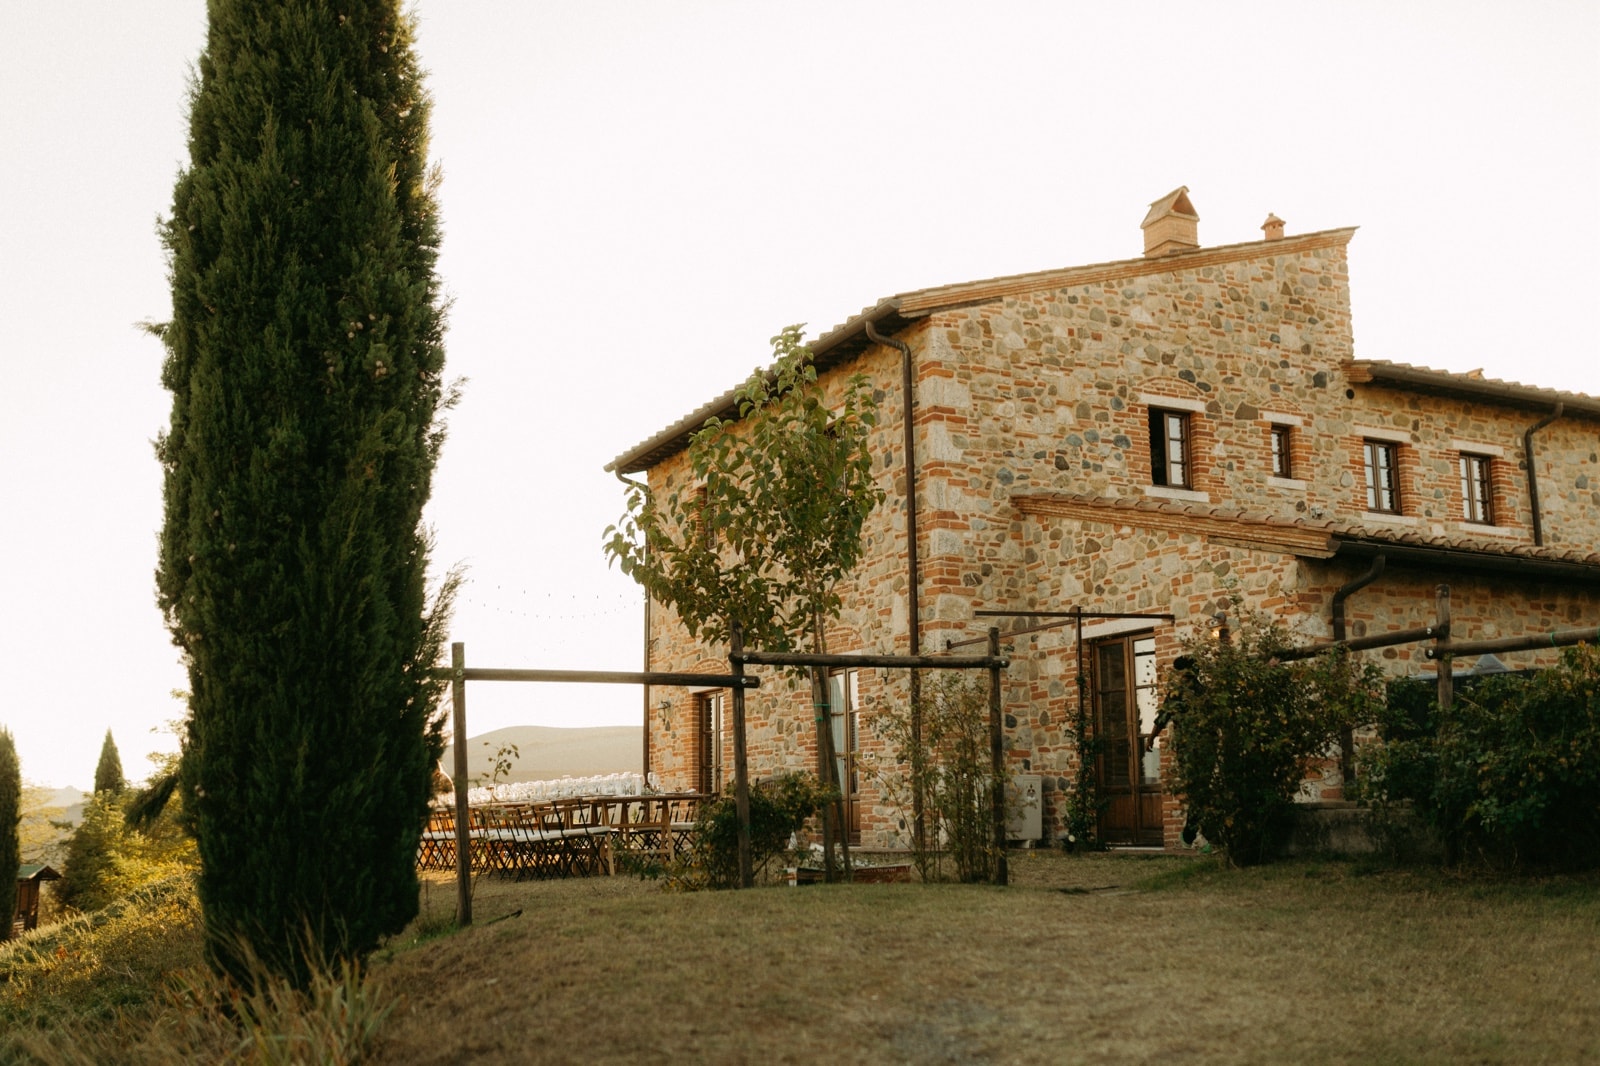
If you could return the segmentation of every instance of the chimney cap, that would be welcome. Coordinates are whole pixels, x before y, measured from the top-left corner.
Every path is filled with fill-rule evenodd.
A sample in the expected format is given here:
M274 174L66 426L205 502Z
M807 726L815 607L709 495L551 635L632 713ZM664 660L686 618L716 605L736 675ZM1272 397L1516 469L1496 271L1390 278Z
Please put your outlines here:
M1260 227L1264 232L1266 240L1278 240L1283 238L1284 234L1285 221L1270 211L1267 217Z
M1140 229L1147 229L1158 222L1161 218L1171 215L1177 215L1197 222L1199 218L1187 196L1188 190L1187 186L1181 186L1149 205L1149 209Z
M1197 229L1198 217L1187 195L1187 186L1181 186L1149 205L1150 209L1140 227L1144 231L1145 258L1154 258L1196 249L1199 245Z

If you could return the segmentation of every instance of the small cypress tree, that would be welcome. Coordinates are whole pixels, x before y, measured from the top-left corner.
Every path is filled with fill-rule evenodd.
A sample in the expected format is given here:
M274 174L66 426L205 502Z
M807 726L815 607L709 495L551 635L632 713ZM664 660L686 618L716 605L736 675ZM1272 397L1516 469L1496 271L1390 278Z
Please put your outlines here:
M111 732L108 728L96 769L94 780L94 794L98 795L103 792L109 792L116 796L125 789L125 781L119 754Z
M15 914L17 878L21 862L19 829L21 817L22 786L19 763L13 738L10 731L0 726L0 940L9 939Z
M407 923L418 909L415 855L429 797L429 775L442 747L436 710L440 689L427 673L438 657L453 579L430 608L426 591L429 544L420 523L442 434L443 312L434 270L438 229L426 154L428 104L412 48L412 24L394 0L210 0L207 42L190 99L190 163L178 179L164 236L170 263L173 319L159 329L168 352L162 379L173 395L170 426L156 446L166 479L157 592L175 642L185 654L191 684L180 792L202 859L198 887L213 965L243 977L242 940L270 967L304 984L316 957L360 957Z
M84 806L82 818L68 841L61 872L62 880L56 887L57 895L63 904L84 912L100 909L115 900L116 867L117 859L130 832L114 795L98 792Z

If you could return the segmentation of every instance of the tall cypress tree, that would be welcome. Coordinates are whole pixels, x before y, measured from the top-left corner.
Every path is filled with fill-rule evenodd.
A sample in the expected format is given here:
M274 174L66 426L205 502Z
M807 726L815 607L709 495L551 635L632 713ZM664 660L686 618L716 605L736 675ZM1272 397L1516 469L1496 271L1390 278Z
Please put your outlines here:
M125 781L118 751L113 738L112 732L108 729L97 765L94 778L94 795L108 791L115 795L124 791Z
M241 940L272 968L304 982L310 956L360 957L406 924L418 910L415 856L440 743L437 685L426 672L438 659L453 579L430 607L424 585L430 547L420 521L442 435L443 312L434 270L438 228L426 153L428 103L412 49L412 23L393 0L209 0L209 32L191 96L189 166L179 175L164 236L169 254L174 317L160 329L168 353L162 377L173 398L170 427L156 445L165 473L165 517L156 582L169 629L187 659L191 689L180 784L202 861L199 889L213 964L241 976Z
M10 731L0 726L0 940L9 939L15 914L17 877L20 865L20 827L22 788L19 763L13 738Z

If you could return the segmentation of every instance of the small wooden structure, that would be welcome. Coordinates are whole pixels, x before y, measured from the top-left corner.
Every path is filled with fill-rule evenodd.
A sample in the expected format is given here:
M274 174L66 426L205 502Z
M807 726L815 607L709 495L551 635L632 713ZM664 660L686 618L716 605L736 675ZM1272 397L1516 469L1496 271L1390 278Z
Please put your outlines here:
M42 882L59 880L61 875L50 866L39 864L26 864L19 867L16 888L16 908L10 936L37 928L40 893Z

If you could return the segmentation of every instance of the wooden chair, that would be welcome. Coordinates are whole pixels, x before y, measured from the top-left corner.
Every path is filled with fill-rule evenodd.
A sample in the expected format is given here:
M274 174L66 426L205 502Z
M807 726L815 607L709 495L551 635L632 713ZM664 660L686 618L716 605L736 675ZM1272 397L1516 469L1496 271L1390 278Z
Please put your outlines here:
M622 807L619 821L616 826L619 847L631 854L646 857L669 858L670 836L669 826L670 806L657 796L629 797Z
M701 794L679 794L663 797L668 809L666 820L668 828L667 837L667 852L669 857L692 846L697 822L702 804L710 797Z
M430 809L427 821L419 841L418 868L426 870L444 870L454 867L456 838L454 820L454 812L452 808L435 807Z

